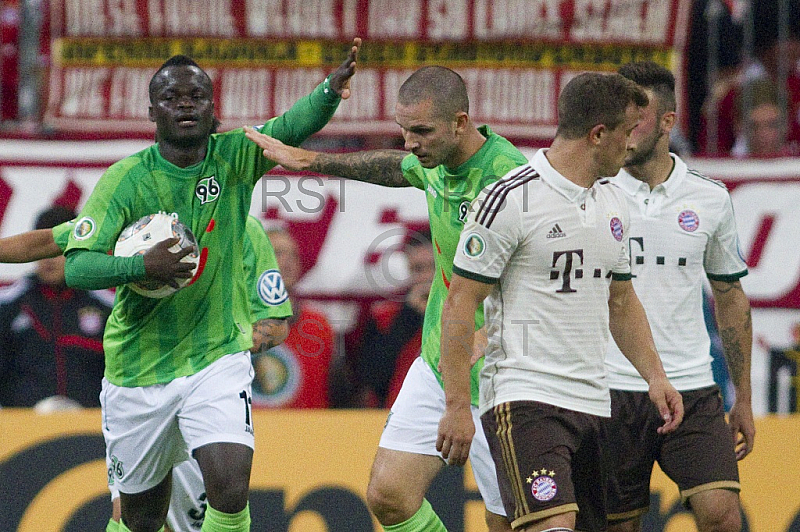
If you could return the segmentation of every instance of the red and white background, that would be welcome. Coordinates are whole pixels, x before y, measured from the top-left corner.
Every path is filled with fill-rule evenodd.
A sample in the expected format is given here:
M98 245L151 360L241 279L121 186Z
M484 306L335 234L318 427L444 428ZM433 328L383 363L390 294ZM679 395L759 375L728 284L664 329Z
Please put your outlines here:
M290 176L279 171L267 175L255 188L251 212L265 221L281 221L299 241L304 274L297 291L318 301L341 333L354 327L360 301L398 291L407 278L404 260L396 248L406 233L428 220L423 193L416 189L384 189L356 182L307 176ZM759 414L767 411L768 360L765 345L784 346L792 344L791 327L800 320L800 246L796 245L800 229L797 207L800 203L800 165L794 158L765 161L740 161L692 159L689 165L727 183L731 193L741 241L741 248L751 273L742 282L753 306L754 343L754 407ZM107 165L148 145L146 141L66 142L14 141L0 144L0 237L31 230L37 212L56 202L81 206ZM0 280L9 281L32 271L33 265L0 265Z

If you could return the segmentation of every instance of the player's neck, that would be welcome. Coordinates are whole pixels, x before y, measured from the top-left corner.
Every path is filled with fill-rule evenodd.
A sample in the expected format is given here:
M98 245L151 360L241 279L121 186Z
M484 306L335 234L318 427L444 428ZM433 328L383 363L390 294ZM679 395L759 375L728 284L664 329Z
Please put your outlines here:
M452 170L462 165L478 152L487 140L476 127L471 127L462 143L458 159L454 161L452 166L447 167Z
M570 181L584 188L590 188L599 177L591 159L588 155L582 140L565 139L561 137L556 137L545 155L553 169Z
M640 165L625 166L625 170L633 177L648 184L651 191L658 185L667 181L673 170L675 163L674 159L670 155L668 149L663 151L659 150L657 154L652 158L646 162Z
M202 162L205 158L208 145L208 139L200 145L189 147L179 146L163 141L158 144L159 153L164 159L180 168L185 168Z

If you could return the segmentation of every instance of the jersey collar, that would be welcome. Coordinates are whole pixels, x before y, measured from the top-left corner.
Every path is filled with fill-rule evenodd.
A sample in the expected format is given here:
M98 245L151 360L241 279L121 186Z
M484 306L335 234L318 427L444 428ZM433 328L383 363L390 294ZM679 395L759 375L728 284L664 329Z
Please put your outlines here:
M680 185L686 174L687 170L687 166L677 155L670 153L674 161L673 168L667 180L654 188L652 192L661 192L667 196L673 195ZM650 193L648 185L632 176L623 168L611 181L629 195L634 196L637 192L642 191Z
M547 148L543 148L536 152L530 161L530 165L535 169L546 183L563 196L572 202L576 202L585 198L587 194L594 189L594 185L587 189L576 184L565 177L553 168L546 156Z

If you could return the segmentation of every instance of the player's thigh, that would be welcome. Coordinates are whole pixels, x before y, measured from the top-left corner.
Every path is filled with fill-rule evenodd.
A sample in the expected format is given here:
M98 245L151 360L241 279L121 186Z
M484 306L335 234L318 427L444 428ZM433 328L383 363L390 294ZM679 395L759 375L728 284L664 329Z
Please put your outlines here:
M249 354L245 351L224 356L193 376L187 377L186 396L179 412L179 425L182 434L194 456L196 449L209 444L218 443L238 443L254 449L254 432L251 406L251 385L253 377L253 370Z
M485 413L481 418L494 461L497 465L497 474L505 510L514 528L535 530L538 525L552 522L555 515L563 516L554 521L567 523L551 526L571 526L578 510L573 474L572 458L579 449L586 434L591 432L596 439L600 421L595 417L536 402L521 401L502 404ZM601 464L598 459L592 467L598 471L592 486L586 485L581 488L603 494ZM602 496L597 499L600 505L591 515L603 515L603 523L584 530L601 530L605 525L605 510Z
M699 492L715 489L723 489L738 492L740 487L733 436L725 419L722 400L717 386L682 392L685 411L683 422L676 430L665 437L659 459L659 464L664 473L677 484L684 502Z
M739 496L735 491L723 489L712 489L699 492L691 496L688 501L694 514L700 530L739 530L741 526L741 518ZM722 526L724 522L728 526Z
M437 456L405 452L378 447L372 466L368 489L372 498L387 497L401 497L413 501L421 501L434 478L444 466L444 462Z
M611 390L612 409L610 418L603 419L601 423L601 443L605 468L606 482L607 509L609 522L628 521L647 513L650 502L650 482L653 466L663 438L657 433L657 427L664 423L649 398L647 392L640 392Z
M101 393L102 427L106 448L109 487L130 494L144 492L160 484L172 469L173 464L185 460L188 456L186 445L178 425L177 416L183 394L180 384L175 382L144 387L122 387L114 385L104 379Z
M199 530L202 525L206 508L206 495L202 476L199 465L194 459L190 459L176 465L173 469L172 489L167 522L171 529L177 532L195 530Z
M445 410L445 399L444 392L431 369L422 358L417 358L407 373L400 391L392 407L379 442L379 448L441 458L441 454L436 448L439 422Z
M476 431L470 449L469 459L475 481L487 511L501 519L487 518L487 525L494 523L507 523L505 510L497 479L497 471L481 421L479 410L473 406L472 413ZM495 525L490 527L490 530L504 530Z

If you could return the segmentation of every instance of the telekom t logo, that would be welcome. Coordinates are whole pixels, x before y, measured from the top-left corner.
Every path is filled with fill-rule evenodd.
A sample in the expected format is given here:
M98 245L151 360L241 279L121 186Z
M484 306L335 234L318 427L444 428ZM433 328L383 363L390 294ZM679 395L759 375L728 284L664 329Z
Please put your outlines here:
M550 280L557 280L561 274L562 280L562 285L560 289L556 290L557 293L571 293L577 291L572 288L570 284L573 274L573 257L577 257L580 262L575 266L583 266L583 249L575 250L557 251L553 252L552 269L550 275ZM583 277L583 268L576 267L574 271L574 278L579 279ZM560 260L563 256L563 268L559 264Z

